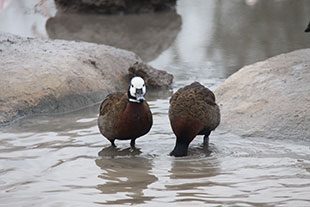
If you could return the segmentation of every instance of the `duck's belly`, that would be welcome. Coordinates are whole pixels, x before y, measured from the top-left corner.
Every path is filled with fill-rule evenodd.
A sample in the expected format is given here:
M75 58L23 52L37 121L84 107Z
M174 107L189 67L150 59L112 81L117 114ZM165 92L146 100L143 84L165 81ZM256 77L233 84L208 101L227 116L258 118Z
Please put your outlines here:
M128 105L120 117L116 125L116 129L117 134L115 138L120 139L132 139L137 138L144 135L150 131L152 124L152 116L150 111L148 107L147 107L143 104L128 104Z
M134 117L130 117L122 118L119 122L116 127L116 131L118 132L116 136L117 139L132 139L137 138L144 135L150 131L152 123L147 115L138 115Z

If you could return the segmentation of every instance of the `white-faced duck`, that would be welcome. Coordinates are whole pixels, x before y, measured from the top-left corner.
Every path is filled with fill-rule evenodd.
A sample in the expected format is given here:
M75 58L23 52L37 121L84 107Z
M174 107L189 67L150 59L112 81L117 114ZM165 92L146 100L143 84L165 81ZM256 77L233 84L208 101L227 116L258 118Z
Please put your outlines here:
M131 140L130 145L135 148L135 140L140 137L146 134L150 131L153 122L152 118L152 114L148 105L144 97L146 92L146 88L144 80L140 77L135 77L131 79L127 94L118 92L108 95L102 103L101 102L98 122L98 126L101 133L106 138L110 141L112 146L116 146L114 142L116 139L123 140Z
M176 136L176 143L174 149L169 155L179 157L187 155L188 147L192 140L198 135L204 135L204 148L208 149L209 137L211 131L215 129L219 125L220 121L220 111L218 106L215 102L215 96L212 91L197 82L191 84L179 89L177 92L173 94L170 100L169 115L170 123L173 131Z

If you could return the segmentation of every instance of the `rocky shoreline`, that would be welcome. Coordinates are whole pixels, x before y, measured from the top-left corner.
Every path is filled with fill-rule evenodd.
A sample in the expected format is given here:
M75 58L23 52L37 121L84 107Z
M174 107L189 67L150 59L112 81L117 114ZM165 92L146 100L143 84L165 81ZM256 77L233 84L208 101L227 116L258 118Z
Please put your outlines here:
M52 113L61 113L68 112L100 102L108 93L125 90L131 76L138 75L143 77L150 89L159 90L169 90L174 77L163 70L158 70L144 63L135 53L113 47L91 43L59 40L44 40L32 38L25 38L3 33L0 36L0 53L1 57L0 76L0 125L5 125L19 118L33 114ZM216 89L215 93L220 106L222 119L220 129L245 137L286 138L302 140L310 140L310 130L310 49L303 49L280 55L244 67L230 77Z
M143 63L137 55L132 52L104 45L100 45L92 43L57 40L45 40L33 38L26 38L4 33L0 33L0 54L1 58L0 71L0 125L4 125L18 118L32 114L45 113L62 113L78 109L99 102L109 93L122 90L127 87L129 75L133 75L136 70L128 69L137 67L140 71L144 71L147 77L150 87L158 88L158 84L153 86L161 79L166 81L159 83L167 90L172 82L173 76L164 71L157 70Z

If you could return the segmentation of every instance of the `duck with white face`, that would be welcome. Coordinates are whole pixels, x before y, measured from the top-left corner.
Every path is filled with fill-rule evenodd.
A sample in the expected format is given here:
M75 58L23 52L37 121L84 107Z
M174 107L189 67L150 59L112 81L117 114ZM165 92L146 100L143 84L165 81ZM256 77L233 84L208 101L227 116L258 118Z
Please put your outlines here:
M145 100L144 96L146 92L146 88L144 80L140 77L135 77L131 79L130 85L128 91L128 97L130 102L139 103L143 103L144 99Z
M152 114L146 100L145 100L144 96L146 93L146 86L144 80L140 77L135 77L131 79L127 93L120 92L116 92L108 95L103 101L100 106L99 113L98 122L98 126L100 131L102 135L108 139L113 147L115 147L115 140L131 140L130 145L134 148L136 139L146 134L150 131L153 122L152 118Z

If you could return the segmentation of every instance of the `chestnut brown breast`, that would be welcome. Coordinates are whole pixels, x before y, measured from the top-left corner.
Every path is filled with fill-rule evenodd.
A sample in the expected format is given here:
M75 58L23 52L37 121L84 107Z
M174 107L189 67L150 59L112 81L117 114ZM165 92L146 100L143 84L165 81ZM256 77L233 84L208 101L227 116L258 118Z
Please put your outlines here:
M125 109L121 115L121 117L118 121L115 126L117 133L116 137L119 139L129 139L136 138L142 136L147 133L148 133L151 128L152 124L152 116L148 105L145 101L142 103L134 103L128 102Z

